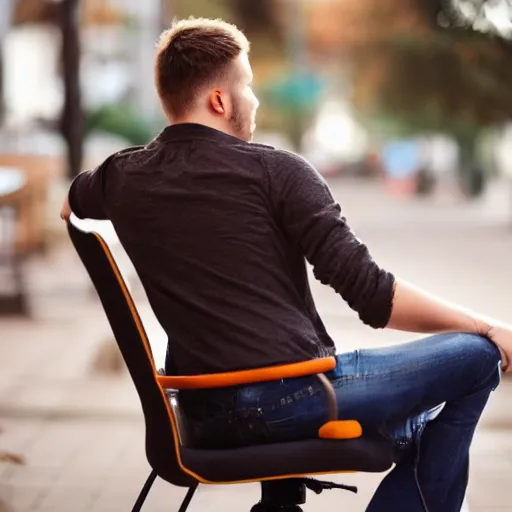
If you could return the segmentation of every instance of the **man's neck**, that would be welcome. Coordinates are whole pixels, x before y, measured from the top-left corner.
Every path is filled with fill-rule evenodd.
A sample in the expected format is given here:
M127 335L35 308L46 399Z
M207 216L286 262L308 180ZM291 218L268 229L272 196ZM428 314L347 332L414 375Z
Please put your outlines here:
M226 123L202 116L187 116L176 119L173 119L170 123L171 125L184 124L190 123L203 125L214 129L228 134L229 135L235 136L229 129L226 125Z

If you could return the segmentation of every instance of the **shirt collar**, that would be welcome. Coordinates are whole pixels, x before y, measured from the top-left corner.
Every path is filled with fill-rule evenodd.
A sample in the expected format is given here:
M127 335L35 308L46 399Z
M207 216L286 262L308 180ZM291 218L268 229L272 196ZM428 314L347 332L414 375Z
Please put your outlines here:
M218 143L231 144L248 144L247 142L226 133L205 125L193 123L181 123L167 126L158 136L156 140L159 141L168 142L194 140L210 140Z

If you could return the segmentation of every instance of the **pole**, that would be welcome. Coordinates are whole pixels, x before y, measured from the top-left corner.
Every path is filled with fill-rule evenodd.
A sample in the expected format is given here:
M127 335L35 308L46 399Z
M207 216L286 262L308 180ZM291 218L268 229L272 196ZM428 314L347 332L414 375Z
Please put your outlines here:
M62 47L61 54L62 58L64 89L64 105L61 120L61 132L67 144L67 172L68 178L72 179L80 173L83 156L84 118L81 101L80 72L80 44L79 33L80 29L79 16L79 8L80 0L61 0L59 8L59 24L62 36Z

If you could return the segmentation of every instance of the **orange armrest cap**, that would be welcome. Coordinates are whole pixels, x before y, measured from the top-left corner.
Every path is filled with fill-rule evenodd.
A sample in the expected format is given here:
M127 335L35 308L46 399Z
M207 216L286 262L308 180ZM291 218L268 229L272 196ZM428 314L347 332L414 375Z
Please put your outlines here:
M362 436L362 428L359 422L354 420L340 420L338 421L332 421L328 422L321 427L318 434L320 439L354 439Z

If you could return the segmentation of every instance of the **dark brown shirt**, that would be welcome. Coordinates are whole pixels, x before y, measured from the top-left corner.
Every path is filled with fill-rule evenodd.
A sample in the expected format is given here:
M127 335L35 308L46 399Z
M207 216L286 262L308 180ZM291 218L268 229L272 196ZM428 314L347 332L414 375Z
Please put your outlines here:
M169 371L184 375L248 369L307 360L334 354L334 345L318 314L310 291L305 258L313 265L315 275L322 283L332 286L359 315L362 321L376 328L384 327L389 319L392 306L394 278L373 261L366 246L353 234L324 180L310 164L298 155L255 143L248 143L203 125L183 124L168 127L151 143L114 154L95 170L82 173L73 182L70 192L70 206L78 218L111 219L122 244L134 264L156 316L169 337Z

